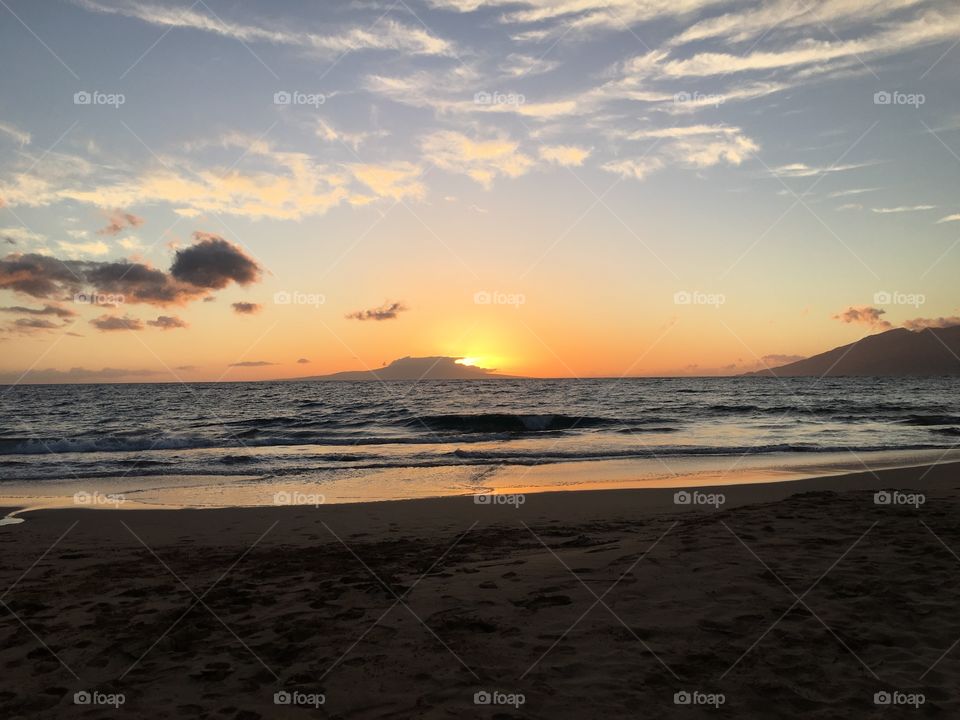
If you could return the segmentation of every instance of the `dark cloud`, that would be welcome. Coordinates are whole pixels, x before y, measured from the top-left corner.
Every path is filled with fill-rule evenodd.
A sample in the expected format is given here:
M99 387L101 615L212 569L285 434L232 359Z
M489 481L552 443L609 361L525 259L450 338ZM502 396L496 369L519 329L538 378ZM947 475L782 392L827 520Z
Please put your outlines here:
M17 244L17 242L14 238L10 237L4 237L4 241L6 244L15 245Z
M938 329L960 325L960 316L952 316L948 317L926 318L917 318L905 321L902 326L913 331L931 328Z
M244 253L241 249L218 236L206 233L195 232L193 237L199 241L193 246L177 251L171 270L171 275L178 280L198 287L212 289L222 289L232 281L242 285L248 285L259 280L261 276L261 269L258 264Z
M276 363L265 361L242 361L244 362L233 363L228 366L231 367L258 367L271 366L276 365Z
M156 320L147 320L146 325L159 328L163 330L167 330L188 327L188 323L175 316L165 316L161 315L156 318Z
M204 294L205 290L176 280L162 271L137 262L131 263L120 261L110 262L87 263L92 267L85 268L85 279L101 293L123 296L125 303L143 303L163 306L173 304L181 304Z
M138 319L127 316L122 317L107 315L103 315L90 321L90 324L102 331L136 330L140 330L144 328L143 322Z
M75 316L75 312L69 309L49 304L47 304L42 308L33 308L20 306L0 307L0 312L4 312L18 314L42 316L55 316L61 318L67 318Z
M308 364L312 361L311 360L306 358L299 358L296 362L299 364Z
M23 374L15 372L0 373L0 383L16 383L20 384L43 383L100 382L126 378L151 376L158 374L155 370L137 369L105 368L98 370L92 370L81 367L75 367L65 371L51 368L39 370L30 370Z
M63 260L35 253L12 253L0 260L0 289L9 289L37 298L61 298L90 290L103 294L122 295L125 303L140 303L160 306L179 305L208 296L210 291L224 288L231 282L247 285L261 278L261 268L239 249L217 236L195 233L198 243L177 252L169 273L139 262L117 261Z
M370 309L357 311L346 315L346 319L354 319L363 321L370 320L380 321L392 319L396 319L399 313L408 309L402 302L394 302L392 303L387 303L379 307Z
M130 213L117 210L111 214L108 225L96 232L100 235L116 235L120 233L124 230L131 227L138 227L145 222L143 218Z
M262 305L248 302L238 302L232 304L233 310L238 314L247 314L247 315L259 313L262 308Z
M192 365L179 365L181 366L176 366L175 370L187 371L191 370L196 369L196 366Z
M0 261L0 289L9 289L39 298L46 298L64 291L64 288L76 289L83 283L82 262L69 260L62 261L48 256L31 253L29 254L10 254Z
M891 323L885 320L881 317L886 311L882 309L866 306L851 306L832 317L835 319L847 324L859 324L868 326L875 329L889 329L893 327Z
M13 324L16 327L26 329L56 329L62 326L50 321L38 318L23 318L15 320Z

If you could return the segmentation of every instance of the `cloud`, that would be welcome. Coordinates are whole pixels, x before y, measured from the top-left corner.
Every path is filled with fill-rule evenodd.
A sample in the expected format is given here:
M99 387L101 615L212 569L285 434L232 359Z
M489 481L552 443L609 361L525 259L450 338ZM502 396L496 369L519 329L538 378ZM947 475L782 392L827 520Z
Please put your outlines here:
M866 306L850 306L838 314L833 316L833 318L847 324L859 324L868 326L874 329L891 329L893 325L881 317L886 311L882 309Z
M9 372L0 373L0 383L8 384L15 383L21 384L44 383L100 382L129 377L146 377L156 375L159 371L144 369L126 369L105 367L99 370L93 370L82 367L74 367L68 370L50 369L29 369L25 373Z
M108 224L104 227L97 231L97 234L114 236L128 228L139 227L145 222L143 218L131 213L116 210L110 216Z
M960 221L960 213L948 215L938 220L937 224Z
M38 316L54 316L60 318L67 318L75 316L75 312L69 309L54 305L47 304L42 308L33 308L21 306L16 306L0 307L0 312Z
M913 331L921 330L931 328L943 328L956 326L960 325L960 316L952 316L948 317L926 318L917 318L905 321L902 326Z
M384 130L351 132L344 131L334 128L331 124L320 118L316 131L317 137L328 142L338 142L347 145L356 152L362 144L366 143L371 138L377 139L387 137L390 133Z
M420 167L410 162L397 162L388 164L352 164L348 167L354 177L378 196L401 200L405 198L422 199L426 193L424 185L418 180L422 171Z
M5 135L11 138L22 147L31 143L31 137L30 133L20 130L11 124L0 122L0 135Z
M18 171L14 167L0 183L0 196L12 206L43 207L62 202L89 204L104 209L165 203L181 216L195 217L205 213L227 214L250 218L295 219L321 214L351 199L350 176L339 166L324 164L308 153L277 151L269 142L232 132L213 142L192 143L187 157L162 157L161 166L123 172L103 173L103 169L75 156L58 154L56 167L50 158L35 165L25 163ZM228 148L241 148L243 162L225 167L199 160L201 149L222 150Z
M760 357L760 364L769 368L777 367L799 361L804 359L807 357L802 355L778 354L770 354Z
M108 254L111 248L103 242L97 241L74 243L66 241L59 241L58 245L70 259L74 259L89 255L98 256L102 256Z
M353 312L345 316L348 319L354 319L362 321L370 320L379 321L388 320L397 318L399 313L407 310L408 308L400 302L394 302L390 303L386 303L380 307Z
M773 169L772 174L779 177L794 178L801 178L812 177L830 173L843 172L870 166L873 163L847 164L842 165L838 164L827 166L810 166L804 163L794 163L783 165ZM870 191L867 189L862 190L853 191L831 195L831 197L839 197L845 194L855 194Z
M516 78L533 76L549 72L560 66L559 62L520 53L511 53L499 64L499 70L510 77Z
M592 150L571 145L548 145L539 147L539 154L542 159L563 166L581 166L586 159L591 153Z
M237 302L232 304L232 307L235 313L245 315L250 315L259 313L262 309L262 305L249 302Z
M803 5L787 0L777 1L754 5L745 5L743 10L712 17L690 25L682 33L671 40L669 44L675 46L713 38L726 38L731 42L744 42L754 37L764 35L777 28L787 28L816 26L836 28L855 22L861 22L909 7L917 5L920 0L860 0L854 3L847 0L822 0L815 4Z
M232 281L244 286L259 281L261 275L261 269L257 263L245 254L243 250L216 235L196 231L193 237L199 241L193 246L177 251L169 273L176 279L201 288L222 289Z
M402 24L382 17L371 27L342 27L332 34L325 35L309 32L288 30L235 22L202 12L195 6L167 6L128 0L117 2L103 2L95 0L73 0L77 5L89 11L106 14L116 14L137 19L159 27L189 29L235 39L245 43L264 43L299 47L308 51L330 53L345 53L362 50L393 50L413 54L446 56L455 54L453 46L447 41L433 35L422 27Z
M880 214L894 214L915 212L932 210L936 208L936 206L930 205L916 205L912 206L906 206L888 207L872 208L872 212Z
M59 329L61 326L51 321L38 318L21 318L14 321L14 327L30 330L37 329Z
M846 190L836 191L829 194L828 197L833 198L838 198L857 195L865 193L877 191L880 188L855 188Z
M601 167L606 171L619 175L626 179L631 179L642 180L652 173L660 169L665 165L664 160L658 157L642 157L638 158L628 159L607 162Z
M461 133L452 131L439 131L422 138L421 147L427 161L442 169L455 173L467 175L486 188L490 188L494 179L500 176L513 178L521 176L530 170L534 163L530 157L519 151L519 144L500 133L486 139L474 140Z
M300 358L296 361L298 365L299 364L307 364L311 363L311 360L307 358Z
M156 318L156 320L149 320L145 323L149 326L156 327L163 330L168 330L180 328L187 328L189 324L178 317L174 316L167 316L161 315Z
M739 127L720 125L689 125L638 130L627 135L628 140L654 140L643 155L610 161L602 165L602 169L629 179L642 180L652 173L672 163L693 168L706 168L720 164L739 165L759 150L758 144L744 134Z
M674 0L668 1L610 0L428 0L431 6L465 13L484 8L501 8L506 11L498 18L502 23L523 25L536 24L549 26L521 32L519 38L526 41L542 41L554 33L581 35L594 31L624 31L634 24L660 17L677 17L717 4L720 0Z
M60 259L36 253L21 254L15 253L0 259L0 289L9 289L38 298L60 297L74 295L92 288L96 293L121 295L125 303L142 303L162 306L185 303L206 296L212 290L222 289L233 282L246 286L261 279L261 267L241 250L218 236L195 232L196 244L177 252L169 274L139 262Z
M125 330L142 330L144 326L141 320L124 315L122 317L107 315L103 315L90 321L89 323L101 331L107 332Z
M263 361L244 361L242 362L232 363L227 367L259 367L272 366L278 364L273 362Z
M960 14L953 13L928 12L906 21L896 23L873 35L833 41L806 39L774 51L756 50L740 55L711 52L699 53L689 58L672 60L660 64L659 71L670 77L701 77L748 72L758 72L827 64L833 61L851 60L859 62L861 58L902 53L908 49L931 44L954 38L960 30Z

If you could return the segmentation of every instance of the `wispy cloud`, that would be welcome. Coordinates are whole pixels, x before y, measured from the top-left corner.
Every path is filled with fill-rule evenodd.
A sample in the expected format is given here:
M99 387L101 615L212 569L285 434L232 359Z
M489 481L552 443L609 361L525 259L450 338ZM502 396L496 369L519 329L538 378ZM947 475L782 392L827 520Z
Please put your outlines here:
M910 206L882 207L871 208L872 212L879 214L894 214L918 212L933 210L937 207L933 205L914 205Z
M518 177L529 171L534 166L534 160L519 150L519 142L513 140L504 134L496 134L483 139L473 139L461 133L452 131L440 131L422 138L421 147L426 160L439 168L455 173L467 175L488 189L497 177Z
M362 310L350 313L346 315L346 319L354 319L362 321L372 320L377 321L396 319L400 313L408 309L402 302L389 302L376 308Z
M11 138L21 146L29 145L31 142L31 134L16 127L10 123L0 122L0 135L4 135Z
M591 153L591 149L570 145L546 145L540 147L538 151L541 159L563 166L581 166Z
M104 2L93 0L72 0L78 5L89 11L106 14L115 14L137 19L159 27L189 29L235 39L247 43L264 43L293 46L309 50L339 53L361 50L393 50L425 55L452 55L455 49L448 41L433 35L420 25L400 23L390 18L381 18L374 26L352 27L340 27L338 31L327 34L271 28L265 25L236 22L203 12L197 5L164 5L125 0L114 2Z

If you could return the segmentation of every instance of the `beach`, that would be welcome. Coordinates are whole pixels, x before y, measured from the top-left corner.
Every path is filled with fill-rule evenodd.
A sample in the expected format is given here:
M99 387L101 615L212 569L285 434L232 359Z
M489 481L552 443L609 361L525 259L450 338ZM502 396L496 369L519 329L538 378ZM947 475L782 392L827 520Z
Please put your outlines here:
M0 708L4 717L214 717L246 719L321 716L341 718L474 717L574 718L591 717L871 717L954 716L960 709L955 680L960 669L960 582L960 464L943 464L783 482L696 488L677 504L676 488L554 492L313 506L165 510L77 509L27 512L23 523L0 527L3 550L3 668Z

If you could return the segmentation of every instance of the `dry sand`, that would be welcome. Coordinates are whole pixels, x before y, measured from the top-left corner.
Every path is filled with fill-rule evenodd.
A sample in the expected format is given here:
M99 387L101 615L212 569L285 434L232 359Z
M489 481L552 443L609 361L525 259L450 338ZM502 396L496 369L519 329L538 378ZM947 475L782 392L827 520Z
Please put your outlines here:
M471 497L323 507L177 511L53 510L29 513L24 524L2 526L0 717L275 718L321 716L340 718L679 718L716 716L766 718L960 717L960 481L960 464L718 489L727 499L719 509L675 506L671 489L549 493L526 496L523 506L475 504ZM924 493L923 505L876 505L873 491L882 488ZM121 708L73 704L78 690L124 696ZM325 701L320 710L274 703L275 692L298 692L297 702ZM877 692L888 692L900 702L924 700L920 707L875 705ZM524 704L476 705L475 692L498 692L497 700ZM679 692L699 693L691 705L675 704Z

